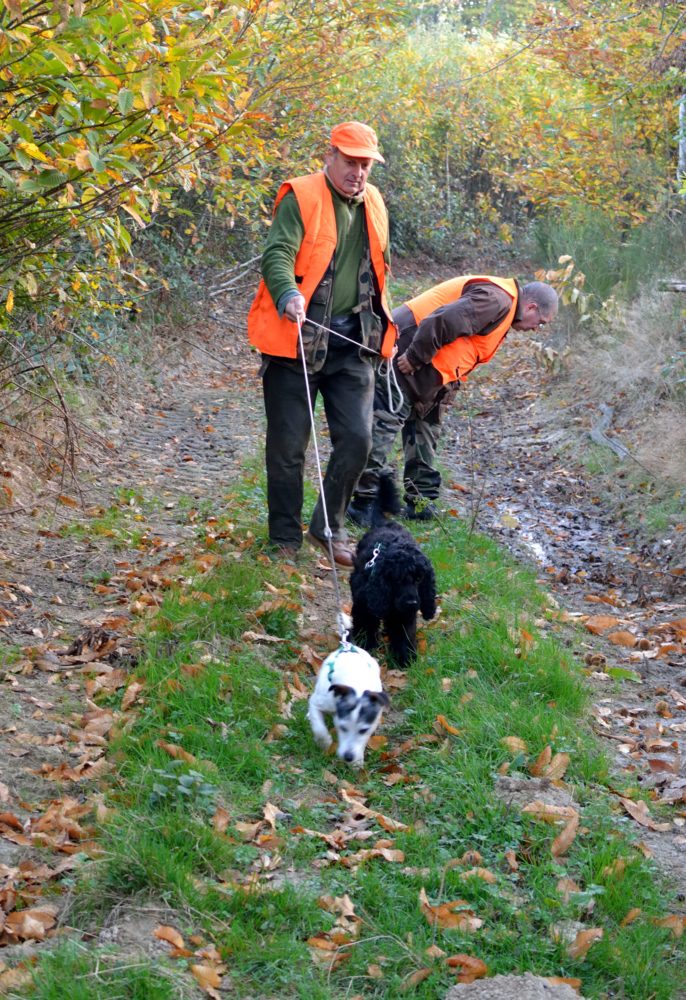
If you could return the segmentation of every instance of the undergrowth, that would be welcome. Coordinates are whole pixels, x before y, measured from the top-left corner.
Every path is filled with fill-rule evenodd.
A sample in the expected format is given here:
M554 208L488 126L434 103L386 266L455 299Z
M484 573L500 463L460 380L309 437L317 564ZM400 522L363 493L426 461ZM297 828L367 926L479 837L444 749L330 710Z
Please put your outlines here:
M306 697L313 681L312 650L322 657L334 646L333 622L321 621L317 634L302 635L302 615L315 589L330 583L305 556L297 567L270 562L248 530L264 497L252 481L231 499L233 528L216 568L198 584L190 575L147 622L142 637L144 652L134 675L144 686L135 714L125 713L110 754L117 770L105 796L109 814L101 829L102 855L90 864L75 889L70 923L91 928L119 905L155 899L174 912L181 936L216 947L233 996L331 999L354 994L368 998L441 997L456 978L440 955L466 953L486 961L490 974L524 972L580 978L585 998L671 999L684 973L683 954L669 930L651 922L669 912L669 892L636 843L631 822L619 813L612 792L637 795L636 788L609 788L608 763L584 719L588 706L584 678L563 647L556 614L532 578L486 539L468 533L456 520L423 529L419 538L435 564L441 598L441 616L423 631L420 659L403 675L390 674L392 707L360 773L316 749L306 718ZM58 981L79 984L69 996L88 998L194 996L192 950L156 966L142 959L129 970L70 944L39 960L31 995L39 1000L55 1000ZM510 778L525 780L543 749L570 757L563 783L582 811L581 825L567 852L554 858L550 847L561 828L537 820L495 793ZM483 923L471 932L431 925L419 904L423 892L432 906L451 902ZM581 959L569 958L563 928L602 928L603 936ZM348 898L357 933L337 928L331 902ZM350 797L375 813L352 820ZM558 884L572 879L577 889L565 895ZM627 926L622 921L634 907L642 912ZM104 703L117 709L121 695L109 695Z

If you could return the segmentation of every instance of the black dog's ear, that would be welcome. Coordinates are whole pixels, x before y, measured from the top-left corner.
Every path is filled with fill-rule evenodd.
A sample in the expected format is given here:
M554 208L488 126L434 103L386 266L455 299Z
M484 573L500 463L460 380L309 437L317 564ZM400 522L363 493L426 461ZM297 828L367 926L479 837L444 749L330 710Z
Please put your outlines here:
M364 695L370 702L377 703L382 707L388 707L390 703L389 695L384 691L379 692L365 691Z

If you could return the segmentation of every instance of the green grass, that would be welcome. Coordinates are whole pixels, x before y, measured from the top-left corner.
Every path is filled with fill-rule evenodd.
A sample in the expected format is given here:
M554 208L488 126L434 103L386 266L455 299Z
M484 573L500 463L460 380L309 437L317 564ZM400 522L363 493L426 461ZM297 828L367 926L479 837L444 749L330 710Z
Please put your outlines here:
M407 976L428 965L433 972L410 993L419 998L442 996L456 979L443 962L429 960L425 950L435 942L449 955L462 951L485 960L492 974L520 972L580 977L584 997L670 1000L686 970L678 941L650 921L670 911L669 891L632 841L641 839L609 793L609 764L584 719L589 705L583 677L567 655L557 624L531 573L518 567L488 540L468 533L455 521L422 529L419 537L436 566L443 613L426 631L426 650L408 671L406 687L392 691L392 711L380 727L388 746L368 751L365 770L357 773L315 747L305 715L306 700L295 698L284 717L280 698L298 676L309 686L311 671L300 663L299 608L304 600L299 577L270 562L247 534L263 506L262 486L255 478L238 488L232 506L242 513L216 570L169 595L147 627L136 675L145 685L140 707L110 747L115 770L106 796L112 814L101 830L102 855L87 867L74 891L72 925L90 927L122 899L160 899L178 914L177 926L214 942L226 965L233 996L334 999L358 993L368 998L404 998ZM580 832L563 858L553 858L550 844L559 831L500 801L494 791L499 772L524 775L545 745L571 756L565 782L583 809ZM174 997L179 984L165 972L147 995L133 978L113 985L116 972L92 975L94 955L67 948L39 961L32 997L53 1000L59 975L84 985L83 998ZM313 960L307 939L332 929L336 917L318 904L321 897L347 895L362 921L357 939L342 949L345 959L330 972ZM342 790L348 782L362 792L368 807L406 826L390 832L373 820L364 824L373 836L335 848L305 830L328 834L347 822ZM476 933L433 928L418 907L422 888L433 905L461 899L484 923ZM571 960L549 929L571 919L605 931L583 960ZM405 854L402 863L373 858L348 868L339 860L380 841ZM496 881L460 877L465 868L453 862L475 849ZM267 801L279 808L274 831L265 823L257 840L235 824L261 821ZM245 631L264 629L286 641L260 646L242 638ZM564 902L556 887L561 877L574 879L581 891ZM257 615L260 605L275 598L267 583L291 604ZM216 832L211 819L215 805L229 813L226 832ZM159 742L181 746L193 760L173 760ZM382 755L409 740L413 746L390 760ZM620 923L632 906L642 914L626 928ZM125 973L143 983L150 970L143 966ZM624 872L608 873L608 866L625 858ZM513 850L520 866L513 872L506 855ZM521 749L506 746L508 736L524 741ZM403 779L391 787L385 782L394 771ZM370 977L370 965L381 968L381 978ZM107 702L117 708L122 693Z

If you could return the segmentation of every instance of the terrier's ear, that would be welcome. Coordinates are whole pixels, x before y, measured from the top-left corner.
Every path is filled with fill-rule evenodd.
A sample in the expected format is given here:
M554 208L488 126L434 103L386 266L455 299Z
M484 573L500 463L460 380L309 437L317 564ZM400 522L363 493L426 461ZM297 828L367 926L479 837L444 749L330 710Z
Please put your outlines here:
M378 703L380 707L384 708L389 706L390 702L389 696L385 691L377 692L365 691L364 694L369 701Z
M330 684L329 691L333 693L335 698L343 698L351 695L355 695L355 691L352 687L340 684Z

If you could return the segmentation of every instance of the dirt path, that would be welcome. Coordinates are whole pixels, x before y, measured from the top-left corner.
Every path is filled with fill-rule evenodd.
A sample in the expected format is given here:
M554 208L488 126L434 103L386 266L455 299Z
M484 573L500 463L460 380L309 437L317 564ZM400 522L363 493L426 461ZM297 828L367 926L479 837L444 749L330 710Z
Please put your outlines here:
M106 723L87 699L99 685L124 684L131 657L132 592L142 606L155 602L169 566L190 547L198 525L230 505L231 484L250 457L260 462L262 415L256 360L240 337L240 317L229 304L219 303L182 346L175 368L163 367L129 394L129 405L111 424L112 447L94 453L80 483L88 514L61 488L61 503L38 498L36 517L24 511L0 517L0 641L11 650L0 672L5 697L0 700L0 807L9 817L0 830L0 873L8 880L18 865L35 856L38 827L49 825L57 856L67 864L76 847L67 834L68 817L48 825L51 805L68 795L79 801L79 781L106 769ZM603 615L616 620L596 635L587 629L570 633L570 645L588 669L594 695L594 726L616 756L618 788L625 770L638 777L651 800L679 801L681 813L664 833L641 827L639 834L686 894L686 778L682 763L686 725L686 608L671 576L661 568L659 547L652 557L612 514L584 477L558 450L565 433L556 410L542 395L548 378L535 364L532 352L513 344L461 396L446 428L442 458L453 469L445 503L538 567L541 579L573 617ZM322 583L309 614L313 629L332 619L333 592L322 562L311 552L303 558ZM102 665L95 687L80 676L95 663ZM636 681L621 681L611 676L614 668L632 671ZM628 633L625 646L608 640L607 633Z
M634 777L645 791L647 801L678 803L676 817L661 832L641 824L635 828L678 889L682 903L686 898L686 595L683 577L669 568L664 541L645 538L625 524L619 509L622 494L601 495L565 445L572 434L583 446L595 414L579 419L575 407L561 407L558 395L550 395L550 381L525 338L511 336L502 352L459 397L445 430L442 458L455 476L445 500L478 529L495 538L538 571L539 579L579 627L570 631L568 643L589 676L593 698L593 728L607 744L615 763L618 792L625 778Z

